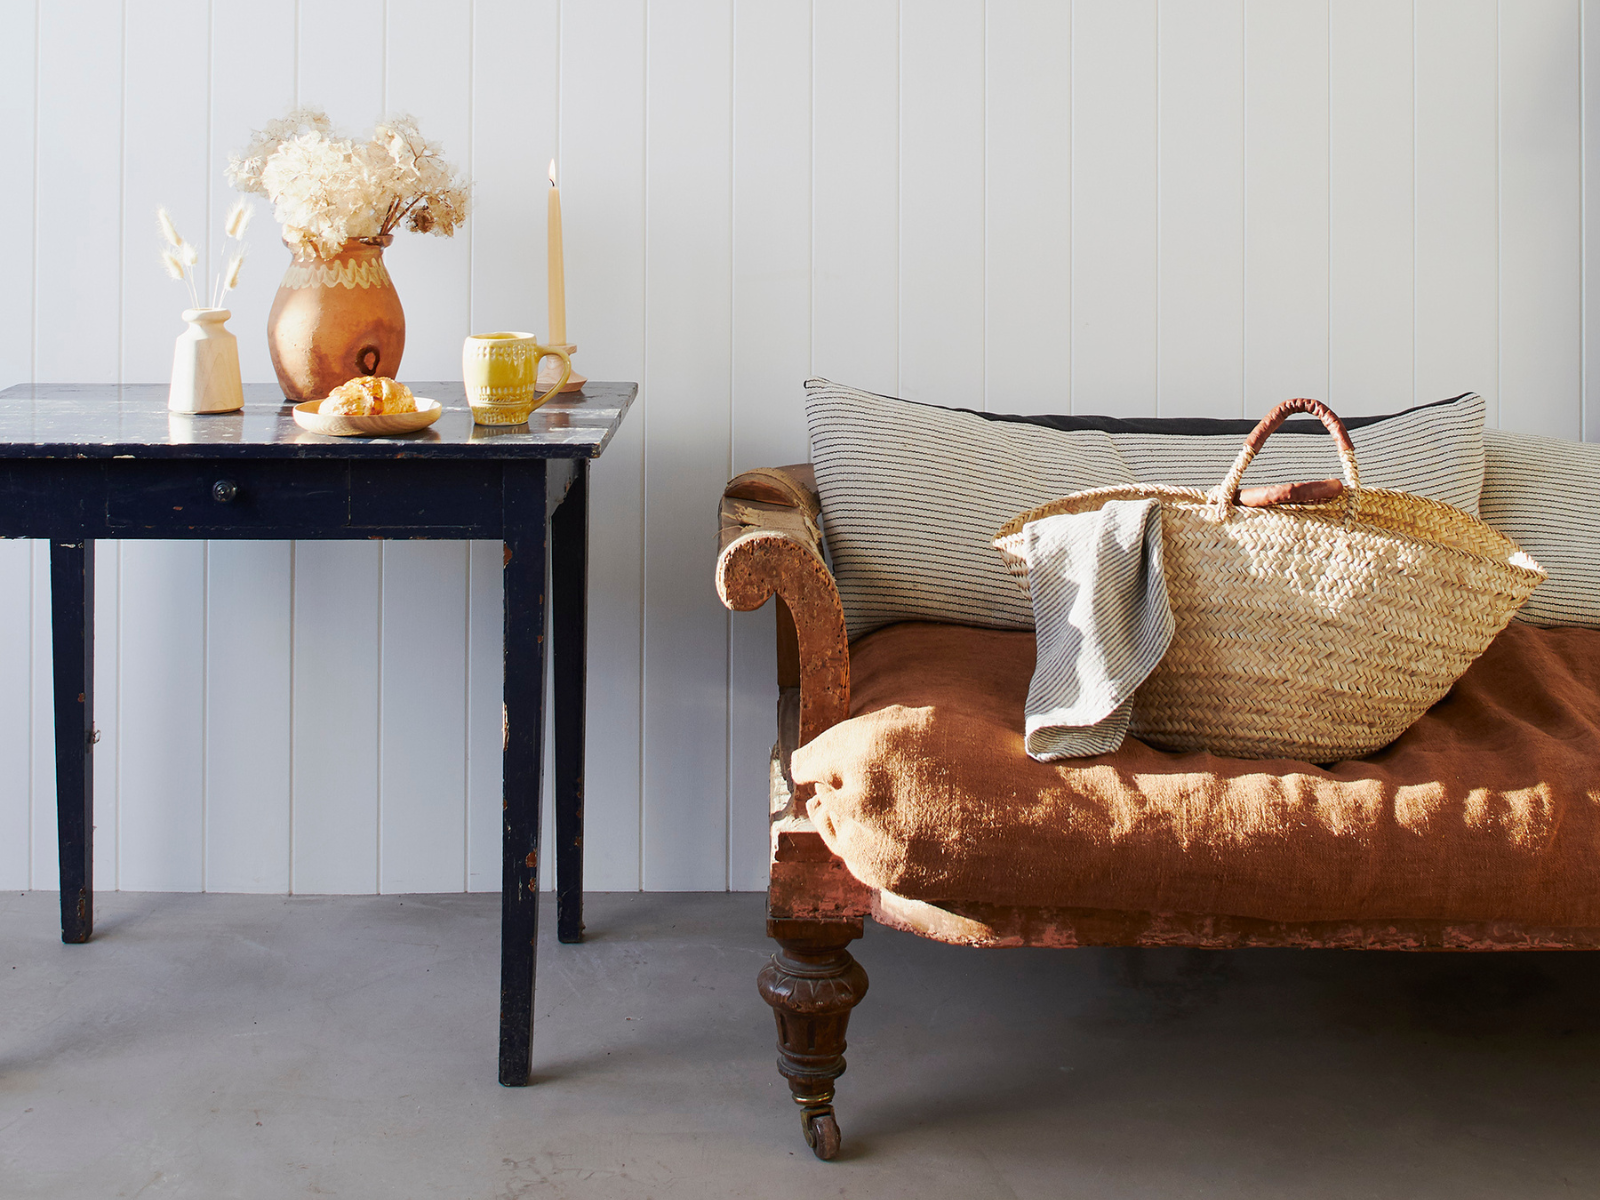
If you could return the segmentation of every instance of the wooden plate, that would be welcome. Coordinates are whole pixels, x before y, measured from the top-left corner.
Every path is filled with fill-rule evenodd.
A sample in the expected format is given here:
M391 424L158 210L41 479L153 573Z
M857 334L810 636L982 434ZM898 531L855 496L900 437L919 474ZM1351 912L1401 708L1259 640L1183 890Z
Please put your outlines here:
M417 412L371 416L321 415L318 411L323 401L317 400L303 402L294 406L294 419L299 426L315 433L334 436L387 436L410 433L423 429L438 419L443 410L440 401L416 397Z

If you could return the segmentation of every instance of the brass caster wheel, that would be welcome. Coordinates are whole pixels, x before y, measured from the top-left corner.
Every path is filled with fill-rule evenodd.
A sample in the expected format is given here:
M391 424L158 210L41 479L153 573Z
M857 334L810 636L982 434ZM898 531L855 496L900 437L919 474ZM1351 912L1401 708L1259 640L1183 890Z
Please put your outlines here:
M802 1122L805 1140L819 1159L826 1161L835 1158L840 1147L841 1137L837 1121L831 1105L804 1108L802 1112Z

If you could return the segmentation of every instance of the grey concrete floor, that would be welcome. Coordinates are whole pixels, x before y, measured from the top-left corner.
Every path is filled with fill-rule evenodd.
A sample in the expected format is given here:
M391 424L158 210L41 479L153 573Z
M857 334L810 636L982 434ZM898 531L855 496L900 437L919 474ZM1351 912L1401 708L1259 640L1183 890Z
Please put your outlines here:
M95 941L71 948L58 942L54 893L0 896L0 1197L11 1200L131 1197L511 1200L516 1197L1450 1197L1600 1196L1600 955L1457 956L1268 951L969 951L874 928L855 948L873 983L851 1026L850 1070L839 1087L844 1153L831 1165L812 1159L773 1063L772 1023L752 984L766 955L759 895L599 895L589 898L589 943L541 946L535 1087L503 1090L495 1081L498 896L300 898L105 894Z

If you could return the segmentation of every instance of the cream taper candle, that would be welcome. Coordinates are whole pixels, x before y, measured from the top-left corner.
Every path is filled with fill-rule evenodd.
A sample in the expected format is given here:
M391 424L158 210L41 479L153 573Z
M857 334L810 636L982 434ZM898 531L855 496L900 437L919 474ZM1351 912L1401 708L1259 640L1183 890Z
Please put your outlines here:
M566 329L563 244L560 194L556 176L556 164L552 158L549 169L550 189L547 205L548 250L547 255L549 341L551 345L563 345L567 342Z

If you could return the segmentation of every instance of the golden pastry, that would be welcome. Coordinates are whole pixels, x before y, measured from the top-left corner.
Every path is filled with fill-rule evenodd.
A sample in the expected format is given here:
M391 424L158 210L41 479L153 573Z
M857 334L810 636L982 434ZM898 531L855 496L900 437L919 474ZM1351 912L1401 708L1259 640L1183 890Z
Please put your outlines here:
M336 387L317 409L320 415L372 416L378 411L377 404L382 389L372 377L358 377Z
M381 386L382 392L379 402L381 411L384 415L416 412L417 408L413 394L407 386L387 377L381 377L377 380Z
M335 388L319 407L318 412L322 415L368 416L416 412L416 404L410 389L390 378L366 376L353 379Z

